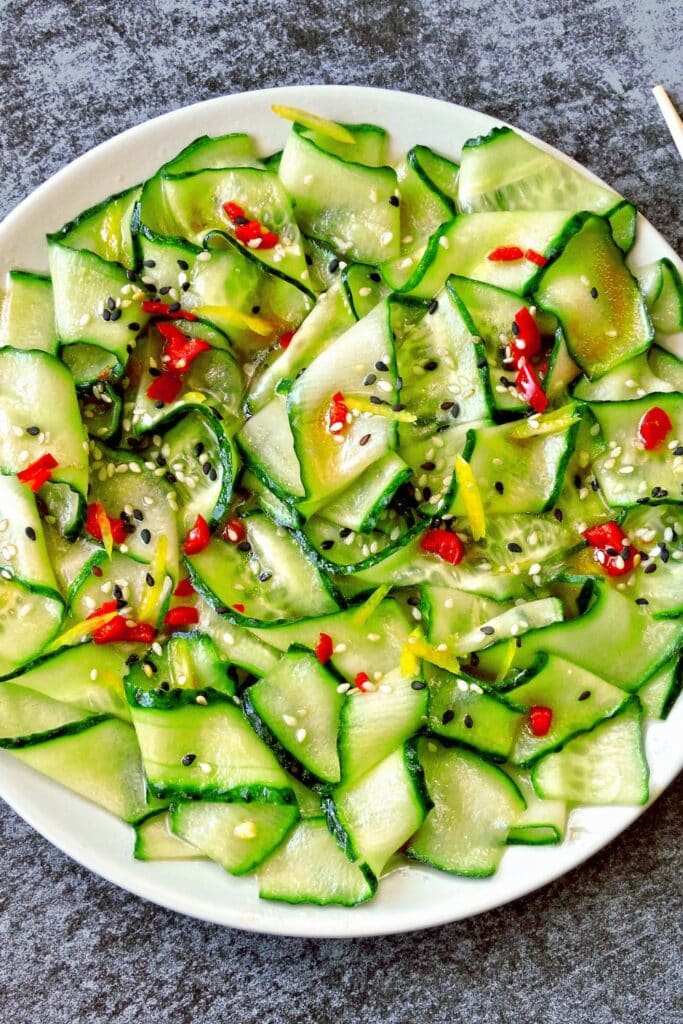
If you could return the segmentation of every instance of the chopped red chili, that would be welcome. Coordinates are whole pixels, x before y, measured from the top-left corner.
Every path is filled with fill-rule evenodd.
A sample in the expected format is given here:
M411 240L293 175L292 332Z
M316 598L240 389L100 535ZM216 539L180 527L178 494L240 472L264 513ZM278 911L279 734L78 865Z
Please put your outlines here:
M246 224L240 224L235 231L235 236L240 242L247 243L261 237L262 232L261 223L257 220L248 220Z
M458 536L451 531L443 528L435 528L427 530L420 540L420 547L426 552L435 554L443 560L451 564L456 565L460 563L464 555L464 545Z
M316 656L320 663L324 665L331 659L333 652L333 641L330 635L326 633L320 633L319 638L314 650Z
M180 597L186 597L195 593L194 587L193 587L189 577L186 577L179 581L173 592L173 596Z
M190 556L200 553L208 545L211 538L209 527L205 519L201 515L197 515L194 525L188 531L183 542L183 550L185 554Z
M548 264L548 259L542 254L533 249L530 248L525 250L524 255L524 259L537 265L543 267Z
M610 521L589 528L583 531L583 536L594 549L594 558L607 575L614 577L625 575L633 569L634 565L635 551L621 527L616 521Z
M164 617L164 625L172 629L190 625L196 625L199 621L199 614L197 608L190 606L178 606L169 610Z
M515 384L521 396L532 409L537 413L543 413L546 409L548 404L548 400L534 371L525 358L520 361L518 372L515 380Z
M523 307L515 314L514 321L515 328L511 344L511 354L516 366L519 367L523 358L529 360L541 351L541 335L535 318L527 307Z
M50 453L46 453L27 466L25 469L17 473L17 477L21 482L26 484L32 491L37 492L45 483L51 479L52 471L58 466L58 462Z
M158 323L158 330L165 339L162 351L161 360L166 370L181 374L187 372L193 360L203 352L211 349L211 345L202 339L190 337L184 334L171 322Z
M181 309L171 310L172 304L157 300L144 300L141 305L141 310L153 317L167 317L174 320L183 319L190 321L195 321L198 319L196 315L190 312Z
M229 219L234 221L238 218L244 218L244 211L242 207L236 203L230 201L223 204L223 209Z
M279 243L279 237L276 233L269 231L263 231L261 235L261 243L260 248L264 250L273 248Z
M137 642L149 644L155 639L156 631L152 625L145 623L131 623L131 620L118 613L108 621L95 629L92 634L93 643L104 644L114 642ZM105 603L88 615L87 620L118 610L118 603L115 599Z
M500 262L511 262L521 260L524 255L523 250L517 246L500 246L488 253L487 258L489 261Z
M340 392L336 392L331 398L327 416L327 425L330 433L338 433L344 430L347 424L347 417L349 412L344 399L344 395Z
M173 403L182 389L183 383L178 373L166 372L154 378L146 390L146 396L155 401L160 401L165 404Z
M657 406L652 406L641 419L638 428L638 438L645 450L649 451L658 448L664 441L672 428L672 422L665 410Z
M282 334L279 339L279 344L282 349L286 349L289 345L295 333L294 331L289 331Z
M224 526L221 536L225 541L236 544L242 542L246 537L246 529L242 522L238 518L232 517Z
M361 692L365 692L373 688L370 678L366 672L361 671L354 677L354 684Z
M529 722L531 730L534 736L543 737L547 735L551 727L553 714L552 709L544 706L532 706L529 711Z
M232 606L234 610L235 610L240 613L244 613L245 609L245 605L241 603L234 603Z
M94 539L102 541L102 516L105 516L109 524L113 541L117 544L122 544L126 540L127 532L123 521L119 518L110 517L106 512L100 503L92 503L87 506L85 525L85 529Z

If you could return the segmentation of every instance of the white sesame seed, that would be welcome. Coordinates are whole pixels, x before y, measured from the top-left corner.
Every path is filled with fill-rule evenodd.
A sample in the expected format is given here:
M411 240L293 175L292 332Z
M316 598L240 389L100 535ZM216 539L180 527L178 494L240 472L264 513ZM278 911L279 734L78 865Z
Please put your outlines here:
M304 741L306 737L307 733L306 728L300 728L296 730L295 736L296 740L300 743Z

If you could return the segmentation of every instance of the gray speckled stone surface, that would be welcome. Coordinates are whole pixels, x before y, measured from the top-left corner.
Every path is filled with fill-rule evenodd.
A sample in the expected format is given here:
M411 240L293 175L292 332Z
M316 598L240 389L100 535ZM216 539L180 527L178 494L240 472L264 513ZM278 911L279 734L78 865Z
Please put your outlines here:
M225 930L183 918L133 898L81 869L46 843L5 806L0 807L0 1016L14 1024L242 1022L321 1024L336 1022L523 1024L678 1024L683 1018L681 952L681 817L683 789L679 781L634 827L588 864L540 892L481 918L421 934L350 942L267 938ZM216 3L155 0L133 5L79 0L0 0L0 80L2 84L0 211L2 216L48 175L96 143L134 124L191 101L262 86L315 82L372 84L409 90L460 102L514 122L574 155L634 200L676 246L683 232L681 166L649 90L662 80L682 105L680 8L674 0L540 0L487 2L320 0L306 3L260 0Z

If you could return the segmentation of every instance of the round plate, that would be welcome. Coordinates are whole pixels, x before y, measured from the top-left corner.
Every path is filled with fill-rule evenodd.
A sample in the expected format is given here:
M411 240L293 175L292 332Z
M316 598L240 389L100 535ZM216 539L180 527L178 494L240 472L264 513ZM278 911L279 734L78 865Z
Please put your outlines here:
M43 836L81 864L132 893L188 915L229 926L261 932L312 937L351 937L408 931L465 918L500 905L544 885L585 860L631 824L644 808L589 808L572 811L565 842L556 847L510 847L496 875L484 880L457 878L416 865L398 869L383 880L375 900L356 909L292 906L259 900L255 879L233 878L216 865L202 862L138 862L133 859L133 829L2 752L0 756L0 795ZM278 149L285 140L290 126L271 113L271 103L290 103L345 122L375 122L389 129L395 153L421 142L457 160L464 141L502 123L473 110L409 94L359 87L305 86L267 90L220 98L181 109L134 128L93 149L55 175L32 194L0 226L1 273L13 266L38 270L46 268L45 232L54 230L88 206L152 174L158 166L201 133L216 135L239 130L253 133L265 154ZM651 773L651 799L660 794L683 766L683 700L679 702L667 721L648 724L646 744ZM650 224L640 217L633 265L667 256L679 262L672 250ZM569 159L541 143L537 143L564 160Z

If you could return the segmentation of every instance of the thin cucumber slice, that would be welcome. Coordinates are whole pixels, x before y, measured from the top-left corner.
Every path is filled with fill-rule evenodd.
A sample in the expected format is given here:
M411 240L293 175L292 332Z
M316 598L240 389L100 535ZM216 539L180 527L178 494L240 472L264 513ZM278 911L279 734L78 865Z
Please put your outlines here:
M642 560L629 576L627 585L632 598L645 608L654 619L683 615L683 517L678 508L664 505L653 507L638 505L623 518L623 530L649 558Z
M64 538L73 541L81 529L86 512L86 505L83 495L66 483L56 483L48 482L38 491L38 498L44 511L43 524L54 526Z
M396 402L395 364L388 303L384 302L320 353L294 384L288 396L288 412L306 496L314 502L330 497L349 486L364 470L395 445L395 425L392 420L369 412L359 413L337 433L331 433L326 422L332 395L340 392L346 401L358 399L368 402L373 398L382 403ZM373 377L371 384L363 382Z
M62 346L60 353L61 360L70 371L76 386L79 391L92 387L102 381L117 381L122 375L124 367L118 356L94 344L76 342ZM134 339L130 344L131 350L135 343ZM133 339L136 335L130 334Z
M173 834L170 829L170 816L168 811L164 810L156 814L153 814L135 826L135 837L134 856L136 860L146 861L191 860L203 859L204 855L197 849Z
M434 644L452 642L454 638L472 633L481 625L498 615L506 609L506 605L488 598L461 591L455 591L449 587L430 586L423 588L430 609L429 622L429 639Z
M398 664L401 652L412 628L398 603L394 599L383 600L362 623L358 619L359 608L351 608L328 615L307 619L289 625L277 626L262 630L254 630L257 637L272 645L280 651L285 651L295 642L314 649L322 633L329 635L333 642L333 653L330 663L334 669L348 680L353 680L358 672L365 670L368 665L372 665L375 672L383 675L389 673Z
M534 293L539 306L557 316L562 327L571 356L590 378L598 377L647 349L652 341L654 332L643 298L636 282L624 262L623 255L612 239L608 225L598 217L588 216L578 221L560 256L543 270Z
M534 789L528 772L506 765L506 769L520 791L526 803L526 808L518 819L516 824L509 829L507 840L507 845L547 845L559 843L563 840L567 821L567 806L564 800L547 800L539 798Z
M86 573L91 572L93 568L97 569L106 557L106 552L88 538L79 537L72 540L65 538L56 525L45 522L44 531L48 552L60 593L68 601Z
M234 875L241 875L256 868L279 846L299 817L296 805L257 803L222 803L203 801L189 803L181 802L174 804L171 811L171 826L175 835Z
M0 679L13 675L25 665L36 659L59 631L64 617L64 606L62 600L54 593L29 588L17 579L7 579L8 571L0 574Z
M669 351L656 344L651 347L648 353L648 360L651 368L655 374L673 385L676 391L683 391L683 360Z
M133 324L144 326L148 318L137 301L128 299L130 284L122 264L107 261L95 254L81 249L72 249L57 236L48 237L48 249L54 297L56 330L61 345L86 344L98 347L111 355L119 367L125 365L128 353L127 348L134 336ZM110 310L110 299L116 305ZM124 307L123 301L131 303Z
M14 476L0 474L0 512L3 528L0 534L0 569L31 587L57 592L58 585L50 560L34 493Z
M478 681L464 674L455 676L445 670L429 665L426 670L426 677L429 687L429 715L428 726L431 732L450 740L472 747L491 758L503 760L508 757L514 745L515 735L521 720L519 712L494 695L484 691Z
M419 739L417 746L418 756L423 767L427 789L434 804L419 832L413 837L407 850L408 856L444 871L459 875L485 877L494 874L502 856L509 831L516 825L525 808L525 801L513 780L499 768L475 754L458 748L447 749L433 740Z
M390 857L418 830L424 819L428 804L422 782L422 774L413 750L407 746L401 746L359 779L335 788L327 807L328 822L350 858L366 865L375 877L379 878Z
M400 222L401 252L408 252L417 245L424 243L441 224L452 219L455 211L453 202L434 186L433 182L423 170L419 156L412 148L397 167L396 171L400 201Z
M677 267L669 258L665 257L655 262L635 269L634 273L643 292L656 332L663 334L675 334L683 330L683 283Z
M79 393L79 403L82 419L90 437L96 438L101 441L106 441L114 437L120 429L122 410L122 396L108 383L104 381L94 385L88 392Z
M77 621L85 620L92 612L112 600L115 587L116 592L131 610L132 619L139 620L140 612L146 608L146 596L152 585L149 584L150 568L149 563L140 561L119 552L114 552L111 559L103 560L99 567L101 571L101 575L93 575L91 571L86 571L72 590L70 609L73 619ZM156 606L145 618L157 625L161 622L173 587L173 578L169 575L165 575Z
M184 535L201 515L210 526L215 526L224 516L228 507L232 491L235 456L231 443L225 435L220 422L212 414L194 409L181 418L165 435L163 444L168 453L164 456L170 471L176 477L175 490L179 504L178 519L180 532Z
M7 277L7 284L4 292L0 294L0 347L10 346L23 349L39 349L54 355L57 350L57 336L54 320L53 298L51 281L49 277L18 270L9 270Z
M383 299L387 297L389 291L383 282L379 273L372 267L366 264L353 263L340 269L343 286L356 319L362 319Z
M129 268L133 267L135 259L131 227L133 210L140 197L140 186L135 186L120 193L111 196L80 214L76 219L64 225L53 237L69 248L76 250L87 250L105 261L118 263Z
M666 719L675 702L683 689L683 661L678 657L668 662L645 683L637 693L642 706L646 718Z
M648 353L643 353L633 359L623 363L593 382L582 376L573 390L574 397L583 401L598 402L628 401L643 397L646 393L659 392L669 392L677 390L673 383L656 375L652 370L648 361Z
M683 397L680 393L660 394L625 402L595 402L591 404L591 410L599 425L603 449L594 462L593 470L605 500L611 508L627 508L641 501L653 504L664 503L680 503L683 499L683 462L665 442L655 449L646 451L639 443L639 424L643 416L653 407L662 408L669 418L673 427L665 440L683 438Z
M443 285L451 273L483 281L522 295L532 291L540 271L536 263L523 259L512 262L489 260L488 255L501 245L518 247L524 252L530 249L550 260L560 252L574 227L574 217L561 211L517 211L500 213L481 213L457 216L434 233L422 255L417 254L412 266L405 266L405 257L382 265L382 274L389 288L424 299L431 299Z
M326 519L339 526L363 533L373 530L377 524L381 514L391 501L399 488L411 478L412 470L400 456L393 452L388 452L361 474L351 486L322 508L320 514Z
M457 197L457 182L459 171L459 166L447 158L425 146L419 145L411 150L415 163L438 191L448 200L454 204Z
M311 140L321 149L344 160L349 160L368 167L380 167L386 164L388 159L388 132L380 126L365 123L355 124L340 123L341 127L354 138L354 142L341 142L322 131L316 131L313 125L303 127L302 135Z
M525 708L540 707L550 708L552 713L550 728L544 736L535 735L527 719L521 721L510 760L517 765L528 767L550 751L563 746L576 734L590 730L601 720L612 717L623 709L631 698L621 689L606 682L594 674L552 654L530 681L506 692L506 699L511 703Z
M323 150L309 137L301 126L294 124L283 151L279 169L280 178L295 206L297 220L303 232L330 244L337 252L362 262L375 264L398 255L400 242L400 209L388 201L396 194L397 180L395 172L389 167L370 168L339 157ZM331 181L335 187L330 191Z
M236 439L244 455L245 462L259 479L280 498L286 501L302 499L305 494L301 476L301 470L287 413L287 398L279 394L247 420Z
M115 719L95 720L93 724L76 732L59 735L51 739L11 752L20 760L129 823L135 823L159 807L158 801L147 798L147 787L134 730L129 724Z
M337 746L340 716L345 697L337 691L337 679L318 660L314 654L302 651L290 650L268 674L248 689L244 695L245 707L256 715L288 753L313 775L325 782L334 783L340 781L340 762Z
M340 848L322 818L299 822L281 846L262 865L258 873L259 883L259 896L264 899L281 901L294 904L307 903L330 905L355 906L370 899L376 890L376 883L368 869L351 862Z
M405 742L421 728L426 719L428 690L423 680L404 677L398 668L386 673L370 692L355 688L349 692L342 709L339 737L339 753L342 781L349 786L371 770Z
M241 484L250 494L258 508L267 514L269 518L278 524L288 529L296 530L302 525L302 518L295 505L288 505L279 497L258 477L246 468L241 477Z
M467 632L461 634L455 638L452 646L456 655L479 651L500 640L521 636L530 630L542 629L564 620L564 613L562 603L557 597L547 597L516 604L511 608L503 610L498 609L495 614Z
M81 708L72 706L23 686L19 676L19 682L9 680L4 682L0 688L0 747L12 750L43 741L66 731L71 731L89 717L85 714Z
M241 546L214 539L202 552L187 559L191 577L196 587L211 603L225 606L229 617L239 623L260 626L336 611L337 603L332 595L329 582L312 558L289 532L271 522L265 515L255 514L244 520L248 550L241 550Z
M254 800L279 803L294 802L285 776L272 753L254 732L238 707L226 698L207 692L196 698L188 692L181 703L176 699L170 706L145 706L134 702L131 707L134 726L142 754L146 776L153 792L160 796L218 798L229 801ZM129 697L149 704L154 701L153 693L129 690Z
M110 644L104 647L93 644L81 644L45 658L13 679L21 687L80 710L81 717L107 714L130 722L130 713L124 691L123 680L128 671L126 662L129 652L124 647ZM4 685L0 690L0 695L4 690Z
M243 167L258 167L262 163L258 157L254 140L249 134L236 132L218 136L201 136L191 142L175 157L162 166L161 171L164 175L191 172L212 168L236 166Z
M58 464L52 471L51 480L67 484L83 496L87 489L87 439L81 420L73 381L67 369L58 360L46 353L34 350L23 351L7 348L0 350L0 423L4 424L0 437L0 471L15 474L46 454L51 454ZM40 432L28 434L28 429L38 426Z
M649 795L648 769L643 750L642 715L639 703L635 701L620 714L597 726L593 731L574 738L559 752L550 754L538 761L532 772L532 781L537 794L544 799L559 799L574 803L594 805L637 805L646 803Z
M548 365L547 373L543 381L543 388L550 402L554 404L561 404L568 396L568 391L570 386L580 373L580 369L570 355L562 329L558 327L555 333L555 337Z

